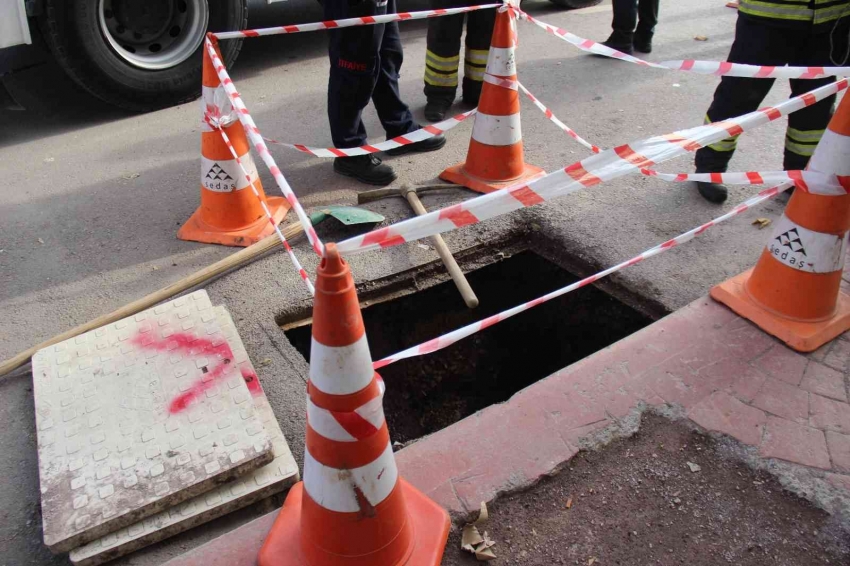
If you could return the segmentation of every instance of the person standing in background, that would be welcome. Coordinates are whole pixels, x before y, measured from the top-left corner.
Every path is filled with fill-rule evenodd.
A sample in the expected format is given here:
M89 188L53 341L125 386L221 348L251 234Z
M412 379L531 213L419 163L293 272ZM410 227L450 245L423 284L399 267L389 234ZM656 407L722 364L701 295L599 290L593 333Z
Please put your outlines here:
M427 37L426 65L424 73L424 93L426 97L425 117L429 120L435 122L445 119L456 97L458 84L461 37L466 20L466 34L462 94L464 103L470 106L477 106L482 87L495 20L495 9L490 9L429 19ZM432 0L431 4L432 10L475 5L468 0Z
M329 30L330 76L328 90L328 115L333 142L336 148L352 148L367 144L367 134L362 121L362 112L371 98L388 139L420 129L407 106L402 100L398 89L399 71L404 59L397 21L392 23L358 26ZM339 157L334 160L334 171L368 184L387 185L396 179L395 171L373 154L351 157ZM396 12L396 0L324 0L324 13L327 20L380 15ZM434 151L444 146L447 141L442 134L409 144L387 151L389 155Z
M739 0L735 38L728 57L728 62L754 65L819 67L844 66L850 59L850 0L814 0L790 2L786 0ZM784 170L804 170L832 116L835 99L834 95L789 115L785 139ZM765 79L723 76L705 118L706 123L718 122L757 110L774 83L774 79ZM695 154L696 173L724 173L737 147L738 136L734 136L700 149ZM728 191L725 185L699 181L696 185L700 194L711 203L722 203L727 199ZM790 79L792 96L797 96L835 81L835 76L816 79Z
M608 39L601 44L630 55L635 51L649 54L652 50L652 40L658 19L659 7L660 0L612 0L613 11L612 32Z

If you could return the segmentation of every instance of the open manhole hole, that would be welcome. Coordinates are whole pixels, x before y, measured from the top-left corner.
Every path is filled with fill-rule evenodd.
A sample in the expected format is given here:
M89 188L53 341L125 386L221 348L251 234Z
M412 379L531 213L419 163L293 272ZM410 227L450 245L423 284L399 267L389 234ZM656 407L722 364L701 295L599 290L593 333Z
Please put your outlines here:
M438 352L398 362L379 370L388 386L383 404L393 441L405 442L439 430L492 404L505 401L518 391L650 324L650 318L593 286L587 286L493 326ZM526 251L467 274L468 279L480 300L480 306L472 311L466 307L451 281L393 300L376 304L362 311L373 360L377 360L575 282L577 277L533 252ZM305 325L285 331L287 337L309 363L312 326Z

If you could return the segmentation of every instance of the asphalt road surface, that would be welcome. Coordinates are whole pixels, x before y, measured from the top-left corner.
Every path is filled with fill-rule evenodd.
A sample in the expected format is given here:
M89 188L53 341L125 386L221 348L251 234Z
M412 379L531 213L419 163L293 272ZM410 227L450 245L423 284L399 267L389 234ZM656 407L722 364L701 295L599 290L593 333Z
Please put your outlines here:
M0 325L0 358L4 359L55 334L107 312L228 255L234 250L176 240L176 230L198 206L200 112L195 103L143 115L130 115L108 107L82 92L50 63L11 77L7 87L28 106L27 112L0 112ZM566 123L602 148L699 125L709 104L718 78L649 69L585 55L528 23L519 22L519 79ZM543 233L555 246L590 266L607 267L725 212L757 190L753 187L734 187L725 206L708 204L689 186L636 177L629 177L446 236L454 250L505 237L519 228ZM331 145L325 115L327 75L326 39L321 32L248 40L232 76L264 134L283 141L319 146ZM41 542L36 452L30 376L24 372L0 381L0 549L0 565L66 564L66 557L52 557ZM755 217L777 218L783 204L771 203L711 231L694 242L624 272L617 282L670 311L706 293L711 285L750 267L770 234L751 225ZM207 286L215 303L229 306L252 358L282 355L289 347L262 335L274 326L274 315L306 301L306 294L284 255L275 255ZM736 13L721 0L663 2L652 60L725 58L732 40ZM331 162L277 147L272 153L306 207L355 202L358 185L332 174ZM554 127L532 106L524 102L522 122L527 161L552 171L587 156L589 152ZM294 375L303 369L292 362L264 383L299 463L303 431L303 382ZM464 159L472 124L467 122L449 133L449 144L440 153L394 159L402 183L432 181L442 169ZM536 17L600 41L610 32L610 4L569 12L542 0L527 0L522 6ZM732 171L780 169L785 125L776 123L743 136ZM401 92L421 119L426 21L402 23L406 59L401 80ZM435 259L436 255L413 244L351 259L358 281L380 277ZM124 560L124 564L157 564L262 509L255 508ZM295 0L252 12L251 26L320 20L322 10L311 0ZM398 198L376 207L393 220L410 214ZM373 108L364 115L372 140L384 139ZM692 171L692 161L685 157L659 167L664 172ZM789 95L787 83L779 81L767 100L774 104ZM427 207L470 196L459 191L454 197L425 197ZM297 250L309 271L316 265L303 243ZM278 192L266 171L261 174L268 194ZM425 1L404 4L408 10L427 9Z

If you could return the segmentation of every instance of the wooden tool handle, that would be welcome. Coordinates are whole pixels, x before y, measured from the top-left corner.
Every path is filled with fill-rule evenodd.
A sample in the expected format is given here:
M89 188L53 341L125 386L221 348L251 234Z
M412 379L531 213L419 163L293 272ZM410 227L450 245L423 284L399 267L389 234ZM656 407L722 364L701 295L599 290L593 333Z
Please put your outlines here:
M135 314L153 306L182 292L199 285L230 270L248 263L281 244L277 235L273 234L256 243L237 252L172 284L133 302L125 305L114 311L71 329L18 354L0 364L0 377L25 364L39 350ZM283 229L284 236L288 240L303 232L300 223L294 223Z
M430 241L435 248L462 297L464 301L469 308L475 308L480 304L478 299L441 235L438 234L430 237ZM426 214L427 212L417 195L414 189L402 191L415 213L419 216Z

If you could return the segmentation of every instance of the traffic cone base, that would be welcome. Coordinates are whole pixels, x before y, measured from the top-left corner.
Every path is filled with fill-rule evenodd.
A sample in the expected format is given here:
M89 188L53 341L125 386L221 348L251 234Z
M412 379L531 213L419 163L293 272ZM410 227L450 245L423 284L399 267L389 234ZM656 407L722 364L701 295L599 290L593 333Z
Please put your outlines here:
M811 352L850 329L850 297L839 292L835 310L831 316L821 321L809 322L790 319L775 312L754 298L746 288L753 272L753 268L712 288L709 294L713 299L724 304L739 315L749 320L766 332L778 338L795 350L802 352Z
M445 181L466 187L477 192L484 193L490 193L523 182L527 182L545 175L545 171L538 167L525 163L522 174L515 178L503 181L494 181L481 178L471 174L465 169L465 163L454 166L448 168L440 174L439 178Z
M279 514L276 519L258 556L257 566L322 566L329 564L344 566L412 566L440 566L450 527L450 518L445 510L403 479L399 478L397 488L401 491L407 511L407 517L412 531L413 543L406 554L392 562L385 562L373 553L357 557L328 556L327 561L311 562L305 556L302 545L301 518L304 499L303 481L292 487ZM329 530L327 537L333 537L338 534ZM386 548L391 549L396 545L389 544Z
M223 230L205 223L202 218L202 210L198 209L179 230L177 235L179 239L204 243L243 247L251 245L274 233L274 228L264 214L248 225L235 230ZM282 221L291 206L284 197L266 197L266 203L274 219L276 225Z

